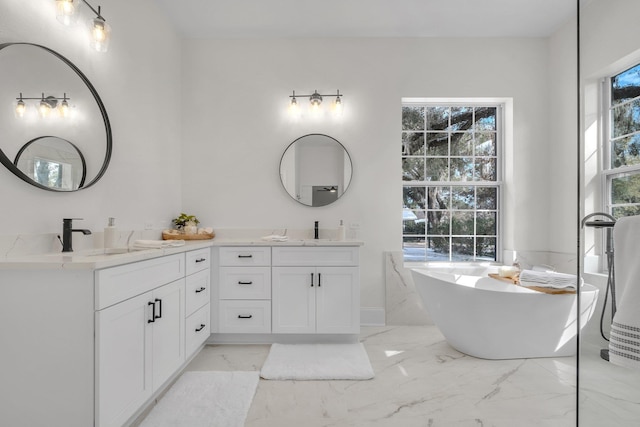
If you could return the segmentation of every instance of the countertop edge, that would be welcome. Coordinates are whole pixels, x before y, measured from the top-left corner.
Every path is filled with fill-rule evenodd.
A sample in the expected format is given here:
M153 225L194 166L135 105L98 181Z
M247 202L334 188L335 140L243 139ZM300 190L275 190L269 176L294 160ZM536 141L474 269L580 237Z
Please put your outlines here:
M7 257L0 260L0 271L7 270L97 270L146 260L205 248L226 246L283 247L289 246L300 247L344 247L363 246L365 242L352 240L293 240L282 242L259 240L235 239L214 239L208 240L186 241L184 246L157 249L133 250L119 254L103 254L101 250L87 251L90 253L54 253L14 257Z

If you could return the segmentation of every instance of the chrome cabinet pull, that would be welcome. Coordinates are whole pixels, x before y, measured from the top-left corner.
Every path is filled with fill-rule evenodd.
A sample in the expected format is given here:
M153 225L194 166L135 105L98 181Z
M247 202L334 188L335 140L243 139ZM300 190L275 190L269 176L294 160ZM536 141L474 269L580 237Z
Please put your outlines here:
M199 332L203 330L204 329L206 325L204 324L200 324L200 327L195 329L195 332Z
M252 315L238 315L238 318L241 319L248 319L252 318Z
M199 293L207 289L204 287L199 288L201 289L197 289L196 288L195 293Z
M154 323L156 318L155 315L155 302L148 302L148 306L153 306L152 309L151 315L151 319L148 319L148 323Z

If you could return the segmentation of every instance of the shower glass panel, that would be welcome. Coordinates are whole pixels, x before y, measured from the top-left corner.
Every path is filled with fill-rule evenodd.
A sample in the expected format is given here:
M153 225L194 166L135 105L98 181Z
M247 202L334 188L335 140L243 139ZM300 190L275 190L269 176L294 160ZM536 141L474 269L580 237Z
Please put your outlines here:
M581 118L581 188L582 216L597 212L609 213L616 217L640 214L640 173L640 60L640 28L637 24L637 18L640 14L640 3L636 0L586 0L580 2L580 60ZM637 426L640 421L640 363L638 369L619 366L608 361L610 329L612 321L612 301L611 284L615 285L615 273L621 265L611 265L605 229L592 227L581 230L581 255L584 281L596 286L600 289L599 301L592 321L585 326L581 334L578 364L578 423L579 427L622 426ZM617 306L624 297L624 293L614 293ZM613 259L621 262L614 240ZM629 340L640 340L640 336L630 333Z

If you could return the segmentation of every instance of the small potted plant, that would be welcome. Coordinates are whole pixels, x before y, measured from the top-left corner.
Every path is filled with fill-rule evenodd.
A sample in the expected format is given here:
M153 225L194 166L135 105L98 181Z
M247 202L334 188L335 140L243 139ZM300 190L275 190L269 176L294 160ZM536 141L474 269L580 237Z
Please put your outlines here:
M189 215L182 213L178 217L173 219L172 221L175 225L178 230L182 230L186 234L197 234L197 225L200 221L196 217L195 215Z

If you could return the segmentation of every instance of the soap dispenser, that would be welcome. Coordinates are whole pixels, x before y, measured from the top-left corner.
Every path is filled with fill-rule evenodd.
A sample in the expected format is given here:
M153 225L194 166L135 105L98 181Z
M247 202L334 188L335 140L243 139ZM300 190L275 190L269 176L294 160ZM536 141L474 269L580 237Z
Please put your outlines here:
M108 220L108 226L104 230L104 246L105 250L114 249L116 246L118 237L117 234L117 230L115 226L115 218L111 217Z
M343 221L341 219L338 227L337 240L342 241L344 241L346 238L346 233Z

